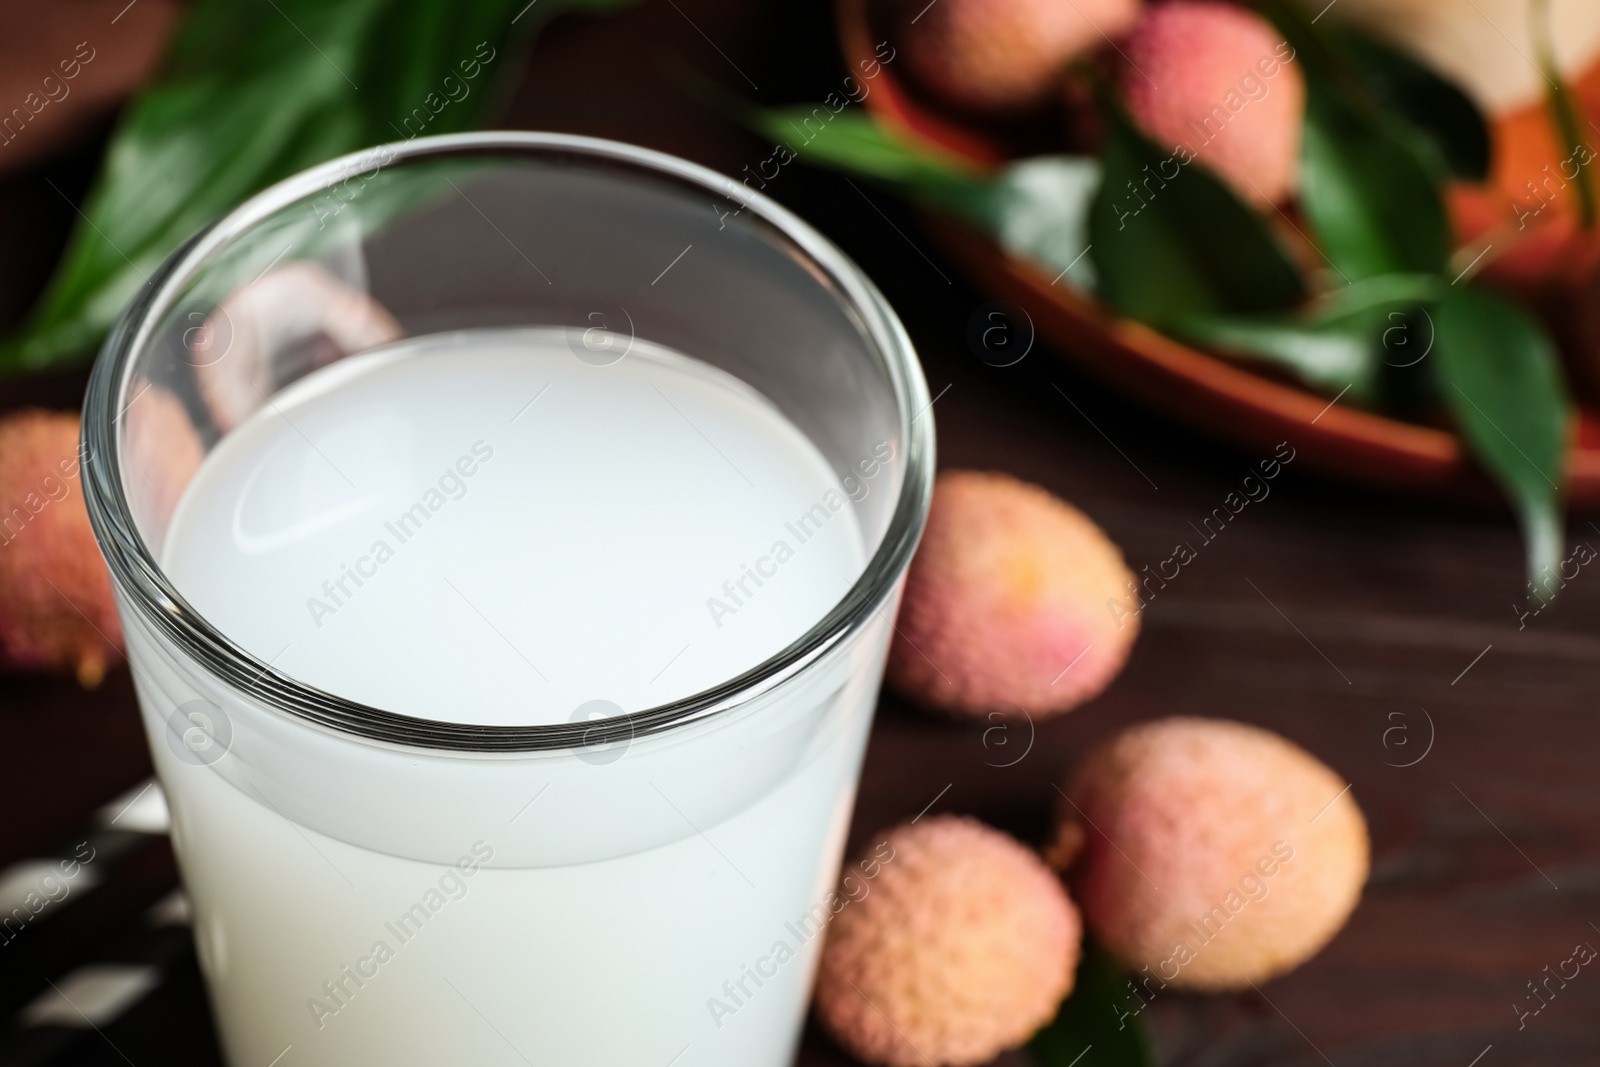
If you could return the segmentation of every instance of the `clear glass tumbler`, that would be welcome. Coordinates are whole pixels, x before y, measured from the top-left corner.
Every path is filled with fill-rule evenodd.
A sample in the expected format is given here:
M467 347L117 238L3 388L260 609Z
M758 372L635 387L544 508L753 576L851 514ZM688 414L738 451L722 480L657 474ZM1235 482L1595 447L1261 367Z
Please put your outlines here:
M87 505L115 587L151 752L172 812L174 843L194 910L197 945L228 1061L238 1067L439 1063L777 1067L793 1059L823 931L842 901L835 891L854 791L903 576L927 515L934 457L931 406L910 342L880 294L832 244L775 203L698 165L621 144L558 135L497 133L418 139L330 162L260 193L176 252L133 302L101 352L83 418ZM688 354L742 381L800 430L835 473L861 535L863 568L844 596L781 651L700 692L656 706L583 705L567 721L521 724L503 708L406 715L309 684L194 609L161 562L178 503L206 457L303 378L376 346L487 328L529 330L562 338L577 362L602 368L652 345ZM693 248L676 287L652 282ZM615 642L630 641L629 619L617 619Z

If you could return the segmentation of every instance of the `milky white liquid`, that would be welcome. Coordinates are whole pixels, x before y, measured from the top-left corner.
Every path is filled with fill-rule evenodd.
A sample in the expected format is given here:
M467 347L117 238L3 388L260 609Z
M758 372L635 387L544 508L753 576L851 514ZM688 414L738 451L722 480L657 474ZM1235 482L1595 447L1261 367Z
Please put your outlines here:
M557 723L592 714L597 699L633 712L721 683L777 653L816 623L858 579L869 547L827 461L772 405L729 375L639 342L614 366L579 360L558 333L483 331L410 341L333 365L280 394L218 444L185 494L160 555L183 597L230 638L299 681L393 712L430 719L496 725ZM724 727L711 722L651 738L585 766L569 755L495 765L516 787L483 811L445 811L437 822L460 840L450 856L416 859L369 847L337 801L298 821L281 813L307 790L367 806L388 781L353 757L337 782L296 778L294 759L239 743L214 767L181 762L152 734L152 748L174 812L174 841L196 910L197 943L233 1067L312 1064L777 1065L791 1059L819 941L813 919L835 880L876 681L872 667ZM763 716L790 723L799 743L772 773L757 769ZM608 848L603 836L631 823L668 828L635 850ZM423 794L460 766L418 756L410 785ZM756 774L737 803L718 802L720 783ZM712 752L717 730L749 733L749 765L738 742ZM317 732L305 742L360 747ZM881 640L865 659L881 667Z

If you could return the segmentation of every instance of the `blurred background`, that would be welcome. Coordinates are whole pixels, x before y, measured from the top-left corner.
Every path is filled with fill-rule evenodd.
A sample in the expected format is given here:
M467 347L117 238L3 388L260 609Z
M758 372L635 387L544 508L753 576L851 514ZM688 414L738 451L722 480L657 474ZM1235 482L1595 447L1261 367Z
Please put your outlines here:
M926 808L974 814L1031 842L1045 837L1062 772L1091 742L1128 723L1183 712L1259 723L1302 745L1350 781L1372 831L1373 874L1352 921L1314 961L1259 990L1228 996L1163 996L1142 1014L1161 1064L1543 1064L1600 1062L1600 978L1580 973L1530 1017L1530 990L1581 944L1600 940L1600 720L1600 579L1579 568L1547 609L1507 495L1528 504L1434 413L1353 404L1337 387L1178 342L1095 309L1041 272L1002 263L897 185L800 161L772 172L768 117L836 95L859 68L849 29L875 26L859 4L678 0L568 4L539 0L473 11L495 35L496 58L467 126L571 132L616 139L676 154L761 187L839 244L883 290L915 340L935 402L941 467L1004 471L1044 486L1094 517L1137 571L1167 558L1282 439L1304 454L1149 601L1129 666L1103 696L1069 715L1027 726L1027 744L998 757L980 730L924 715L888 693L879 708L852 831L852 846ZM317 160L315 125L285 131L276 161L251 160L272 121L323 90L423 99L432 79L408 66L433 47L444 5L398 4L380 33L325 54L341 3L267 44L212 26L220 5L148 0L5 1L0 11L0 134L0 335L0 409L79 407L102 310L56 275L72 240L92 242L95 193L137 93L175 71L283 69L286 81L254 106L203 120L133 188L118 190L124 211L191 232L254 188L222 165L273 179ZM97 686L52 673L6 672L0 686L0 914L33 882L33 864L91 841L103 860L47 916L0 947L0 1064L220 1064L161 819L144 787L151 772L126 666L113 657ZM1494 168L1469 192L1449 191L1457 236L1514 230L1527 211L1567 221L1524 272L1501 279L1560 341L1573 412L1556 535L1560 560L1600 540L1583 450L1588 440L1581 326L1561 316L1590 307L1582 201L1538 176L1575 140L1547 115L1554 68L1584 139L1599 28L1579 10L1544 67L1517 3L1336 3L1357 20L1376 18L1463 86L1493 132ZM994 119L942 104L891 61L854 107L934 157L972 166L1069 147L1056 112ZM120 967L94 1020L36 1006L54 982L106 963ZM813 1027L800 1054L805 1067L853 1062ZM123 257L138 275L171 251L155 233ZM288 18L267 0L240 0L239 26ZM385 137L349 131L325 136L341 152ZM1294 206L1277 213L1294 230L1306 220ZM115 283L89 294L120 307Z

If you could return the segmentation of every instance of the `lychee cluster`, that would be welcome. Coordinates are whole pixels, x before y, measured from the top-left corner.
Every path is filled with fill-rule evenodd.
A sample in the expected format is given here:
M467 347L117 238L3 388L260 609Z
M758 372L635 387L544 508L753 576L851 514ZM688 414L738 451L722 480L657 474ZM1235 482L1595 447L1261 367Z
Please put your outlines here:
M98 685L108 665L121 653L122 636L108 574L91 529L80 484L79 416L29 409L0 418L0 666L72 671L84 686Z
M1310 754L1272 732L1235 722L1176 717L1129 728L1090 752L1068 781L1045 860L1065 874L1072 896L1045 863L1017 841L968 817L926 817L890 831L872 850L875 879L834 918L822 956L814 1005L821 1023L842 1046L865 1063L897 1067L956 1067L982 1063L1027 1041L1053 1017L1074 986L1084 927L1130 974L1143 999L1169 987L1210 992L1238 989L1273 978L1308 960L1342 928L1358 901L1369 867L1367 828L1348 785Z
M1108 68L1131 118L1157 146L1186 164L1196 159L1219 175L1242 199L1262 207L1282 203L1297 192L1306 85L1294 50L1268 20L1243 5L1217 0L971 0L901 0L901 34L907 64L918 84L946 104L963 111L999 114L1023 112L1055 97L1066 102L1068 114L1082 114L1086 89L1066 74L1074 60L1095 56L1097 66Z
M1270 731L1233 722L1178 717L1128 728L1088 754L1066 784L1045 859L1069 880L1071 900L1022 846L969 820L933 820L889 835L906 858L865 904L836 924L825 952L816 1005L824 1024L852 1053L875 1065L980 1063L1038 1030L1070 987L1078 952L1077 900L1087 931L1147 989L1230 990L1270 979L1310 959L1338 932L1355 908L1370 865L1366 825L1346 782L1305 751ZM1066 710L1100 692L1122 667L1138 629L1138 614L1127 606L1134 582L1119 552L1091 520L1044 490L996 473L948 472L937 480L924 539L909 570L886 675L905 695L942 711L966 715L1019 712L1035 717Z

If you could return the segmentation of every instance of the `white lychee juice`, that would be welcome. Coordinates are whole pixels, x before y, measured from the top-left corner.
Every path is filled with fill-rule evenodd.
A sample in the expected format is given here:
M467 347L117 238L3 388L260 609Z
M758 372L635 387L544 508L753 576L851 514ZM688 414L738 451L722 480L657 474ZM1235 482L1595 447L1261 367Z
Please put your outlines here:
M458 755L354 738L283 715L234 716L232 748L214 760L187 760L154 734L152 746L173 811L175 845L195 910L197 943L229 1061L235 1067L368 1063L778 1067L792 1059L842 846L883 650L875 638L858 658L756 704L592 751ZM773 403L739 380L698 360L637 340L609 366L583 359L560 330L478 330L413 339L333 363L280 392L215 445L183 496L159 553L174 586L202 618L274 670L332 695L416 719L480 726L552 725L657 707L715 687L780 653L818 623L855 585L871 552L855 510L865 495L895 492L895 448L882 441L837 469ZM317 768L334 747L348 752L336 782Z

